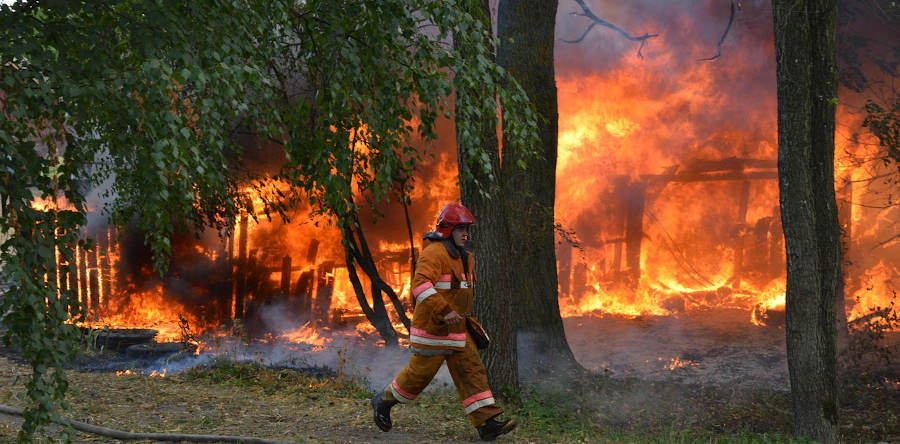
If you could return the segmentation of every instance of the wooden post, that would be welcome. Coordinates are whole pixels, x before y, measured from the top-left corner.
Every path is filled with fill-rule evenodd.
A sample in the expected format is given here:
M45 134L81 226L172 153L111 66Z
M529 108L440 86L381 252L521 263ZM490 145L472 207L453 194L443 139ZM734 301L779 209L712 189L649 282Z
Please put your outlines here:
M281 278L281 297L289 297L290 293L291 275L291 266L292 260L290 255L284 256L282 261Z
M635 289L638 285L641 277L641 250L643 235L643 215L645 207L646 197L646 185L642 182L631 183L625 196L627 205L626 216L626 230L625 234L626 244L626 261L631 287Z
M317 289L314 312L315 318L323 325L327 325L329 321L329 311L331 304L334 287L334 278L333 274L334 268L334 262L328 261L321 264L318 270L318 276Z
M317 239L312 239L310 242L307 253L307 264L315 264L319 242Z
M587 268L586 264L579 262L574 269L571 287L572 299L574 302L578 303L584 295L587 285Z
M237 288L236 269L235 271L236 262L234 257L235 237L237 234L238 227L234 225L234 229L226 240L226 245L227 253L224 266L226 270L228 282L229 299L223 308L223 312L226 317L234 318L235 316L234 310Z
M88 286L89 280L87 270L87 253L84 249L79 247L76 251L78 256L79 279L80 295L79 299L86 312L89 306L89 297Z
M96 299L96 304L93 303L94 311L98 313L102 313L102 303L105 285L101 268L101 256L102 246L100 237L96 235L100 233L95 233L94 237L95 241L95 248L92 252L91 257L91 268L97 272L97 288L98 290L95 296L92 292L92 304Z
M746 180L741 183L741 188L739 197L738 220L738 228L741 234L738 237L735 243L734 260L732 280L732 289L739 289L743 270L744 258L744 241L745 239L744 232L746 228L746 216L748 208L750 186L751 182Z
M625 239L626 221L628 211L627 207L617 205L615 206L619 211L613 211L613 217L611 221L611 228L608 232L612 238ZM614 190L613 197L617 197L619 202L627 203L628 189L629 180L627 176L616 176L614 183ZM611 271L615 274L623 270L623 252L624 242L618 241L613 244L614 252L614 257L610 272Z
M238 238L239 252L236 268L236 287L234 301L234 318L243 318L244 314L244 301L247 288L247 269L248 221L249 217L246 213L242 213L240 218Z
M111 245L108 225L106 230L101 230L98 234L100 245L99 244L100 261L101 279L103 283L102 309L105 313L109 308L109 301L112 296L113 290L111 275L110 254Z
M90 278L89 288L90 286L90 311L92 315L100 315L100 301L99 303L100 291L99 272L96 267L92 267L89 274Z
M313 290L313 284L314 270L305 270L300 275L295 286L295 295L296 295L294 307L296 313L301 315L305 314L309 314L311 310Z
M246 316L246 309L249 303L254 297L258 295L258 290L260 282L260 276L259 271L262 266L259 263L259 259L257 256L260 250L256 249L250 249L247 259L245 271L246 277L246 291L244 297L244 313Z
M296 301L294 306L297 313L301 315L310 314L312 310L313 293L314 289L315 265L319 243L318 239L311 239L307 252L306 258L306 264L309 268L301 273L298 279L295 287Z
M70 279L71 267L67 261L65 261L62 251L60 251L58 260L59 262L58 270L59 276L59 285L58 290L59 298L63 306L67 313L72 313L71 304L69 303L70 299L68 294L70 286Z

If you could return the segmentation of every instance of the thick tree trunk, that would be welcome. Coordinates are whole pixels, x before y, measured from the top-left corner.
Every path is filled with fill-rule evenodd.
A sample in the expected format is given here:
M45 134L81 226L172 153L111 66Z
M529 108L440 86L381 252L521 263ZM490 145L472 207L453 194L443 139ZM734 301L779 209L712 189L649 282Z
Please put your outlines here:
M509 235L501 176L494 175L496 182L491 183L482 171L472 171L476 179L484 184L490 184L490 196L482 195L476 185L470 182L460 181L462 202L476 216L476 224L471 233L472 242L475 246L475 274L477 282L474 288L474 313L492 337L492 343L481 355L486 367L489 385L496 390L513 390L518 388L518 367L516 335L516 327L513 321L512 298L509 277ZM482 126L483 149L489 153L492 171L500 171L500 153L496 129L497 121L493 118L486 118ZM456 106L461 107L484 98L473 97L471 92L457 91ZM488 0L479 0L479 10L472 13L481 15L490 30L490 13ZM467 147L458 144L458 162L460 168L466 168L470 161Z
M498 62L516 78L535 105L540 119L539 126L542 158L529 160L526 171L517 167L518 151L504 142L502 154L504 196L507 200L507 215L511 241L503 247L503 252L515 258L510 269L514 314L519 334L519 364L521 370L527 369L530 376L559 370L580 369L567 343L559 308L554 231L555 180L557 152L557 98L554 74L554 29L558 2L554 0L500 0L498 11L498 31L499 37Z
M838 387L836 371L835 327L835 296L840 275L840 254L839 231L834 189L834 129L837 88L835 36L836 28L836 0L773 0L778 90L778 125L780 202L787 257L786 327L788 362L794 410L795 435L830 443L838 442Z

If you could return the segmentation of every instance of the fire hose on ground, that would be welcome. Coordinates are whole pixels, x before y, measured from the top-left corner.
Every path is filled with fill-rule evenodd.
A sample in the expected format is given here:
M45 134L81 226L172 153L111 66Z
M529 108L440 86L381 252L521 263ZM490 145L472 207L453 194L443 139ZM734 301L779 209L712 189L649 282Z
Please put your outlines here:
M286 441L273 440L251 437L219 435L176 434L172 433L143 433L127 432L94 425L78 421L63 419L55 422L63 426L71 426L73 429L88 433L121 440L150 440L176 442L188 441L193 442L226 442L256 444L290 444ZM0 404L0 413L23 417L23 409Z

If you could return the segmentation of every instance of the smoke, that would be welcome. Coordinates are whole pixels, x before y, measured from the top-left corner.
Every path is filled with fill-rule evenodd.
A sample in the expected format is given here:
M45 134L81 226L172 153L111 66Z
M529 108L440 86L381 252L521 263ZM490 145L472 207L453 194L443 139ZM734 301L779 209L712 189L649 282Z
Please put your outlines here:
M686 313L676 316L644 317L633 319L612 316L594 317L571 317L564 320L568 341L576 357L583 366L589 370L615 378L635 378L648 381L662 381L697 384L710 387L759 388L788 391L785 336L782 327L758 327L746 322L744 310L717 309Z
M177 374L197 366L212 365L218 358L243 363L254 363L273 368L283 368L306 372L311 375L323 377L340 377L357 380L374 392L386 388L408 362L411 355L406 348L388 348L362 343L348 336L333 336L333 341L323 347L314 347L300 343L272 342L246 342L233 338L223 338L216 347L204 351L198 355L175 355L148 362L133 360L105 364L104 370L124 370L139 367L138 371L145 374ZM434 390L454 386L446 366L442 366L426 390Z
M636 55L640 42L632 42L612 29L596 26L580 43L570 44L560 40L580 35L590 22L586 18L567 14L579 7L573 2L561 2L558 16L556 62L559 87L562 143L566 133L595 126L599 138L572 147L581 159L602 156L613 163L595 167L599 172L623 174L656 173L662 168L689 158L717 159L728 156L749 157L774 157L775 99L774 54L769 6L762 2L745 2L729 32L719 59L707 62L697 60L715 54L717 43L728 23L729 9L727 2L681 2L638 1L634 2L593 2L593 12L637 36L646 32L660 35L646 41L642 59ZM574 121L569 117L583 113L593 114L594 118ZM645 156L628 155L634 148L645 152ZM636 157L650 164L635 163Z

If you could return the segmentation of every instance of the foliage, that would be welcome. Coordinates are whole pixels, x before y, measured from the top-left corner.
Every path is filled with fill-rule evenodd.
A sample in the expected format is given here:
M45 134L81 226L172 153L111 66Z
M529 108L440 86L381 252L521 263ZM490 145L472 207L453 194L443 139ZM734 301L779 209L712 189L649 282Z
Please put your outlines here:
M235 130L245 129L283 145L287 163L275 180L286 181L321 212L343 217L355 211L354 194L363 191L377 200L392 190L395 178L409 175L421 154L415 147L436 137L434 126L455 87L478 84L496 91L504 113L504 129L523 142L533 137L535 122L524 93L489 58L490 32L452 1L422 0L373 0L349 3L336 0L290 1L241 0L181 2L122 0L102 2L35 0L0 6L0 144L0 195L4 210L0 231L12 234L0 247L0 258L13 285L0 306L0 312L10 311L4 342L18 346L35 371L26 389L32 401L19 439L27 440L63 406L67 382L61 365L74 357L78 336L73 325L84 318L74 291L61 291L58 276L71 272L76 248L91 249L90 241L81 240L88 213L86 194L94 185L105 184L109 215L116 224L132 223L145 234L157 270L165 272L171 235L178 230L211 226L227 230L238 212L252 208L241 188L240 147L234 141ZM467 64L446 40L453 32L473 39ZM472 116L497 114L496 100L472 105ZM469 120L457 121L463 137L479 137ZM284 204L273 200L267 210L284 211Z
M879 144L886 149L886 157L883 159L886 165L892 161L900 172L900 102L895 103L889 108L885 108L870 100L865 107L867 115L863 123L863 127L868 127L871 131L879 140Z
M491 53L494 44L491 30L463 7L472 0L450 1L420 0L386 0L335 4L327 1L313 1L291 14L290 27L280 30L280 58L270 66L280 86L280 99L285 132L272 139L286 152L286 163L274 180L289 184L298 194L289 197L309 200L316 212L335 218L342 232L349 268L358 264L374 283L380 281L375 268L367 264L367 247L357 221L359 204L354 197L363 196L377 215L376 202L399 191L401 200L418 161L438 135L434 127L439 118L450 118L452 93L479 88L490 92L483 101L470 103L456 115L457 137L466 141L472 161L459 170L460 180L476 180L473 170L492 181L494 174L482 140L484 116L491 116L495 128L499 104L503 105L504 130L523 152L534 146L536 127L535 115L523 90L494 62ZM381 304L382 291L373 285L370 309L360 287L355 285L361 308L387 344L396 344L396 336ZM451 38L464 39L466 51L449 42ZM275 201L270 210L279 211L285 208ZM475 184L486 192L488 183ZM401 305L397 299L392 304L396 309Z
M0 6L0 113L0 141L4 147L0 162L0 190L8 216L0 222L0 230L13 234L2 246L2 260L13 284L0 309L8 311L6 344L16 344L35 369L27 393L34 403L27 411L20 439L26 440L62 406L67 383L61 365L74 356L77 333L73 324L84 318L74 291L60 291L57 275L73 272L75 249L92 247L80 238L86 219L85 193L90 185L114 177L108 195L116 197L109 212L116 222L134 220L148 235L157 268L164 269L170 247L168 238L178 224L221 224L235 213L241 202L234 198L235 183L225 168L235 149L228 134L231 121L249 112L259 98L267 81L263 70L255 65L256 43L266 39L266 2L197 2L169 4L123 0L99 4L76 2L24 2ZM42 206L33 205L36 196L45 202Z
M397 181L409 177L422 153L418 146L436 139L435 122L442 116L450 118L449 99L454 90L480 88L493 91L485 101L470 104L463 114L457 114L457 135L468 140L476 162L469 166L486 171L489 178L494 176L481 142L483 116L497 116L498 102L503 104L504 131L523 148L536 138L535 116L522 89L489 56L494 45L491 31L467 11L454 2L427 0L389 0L348 3L312 1L296 14L290 28L282 31L280 52L287 56L272 65L281 84L282 98L289 110L283 117L288 132L281 141L288 159L278 178L302 190L320 212L351 220L357 209L353 196L360 194L378 199L395 189ZM454 34L467 40L465 56L448 42ZM460 171L460 180L472 180L470 169Z

